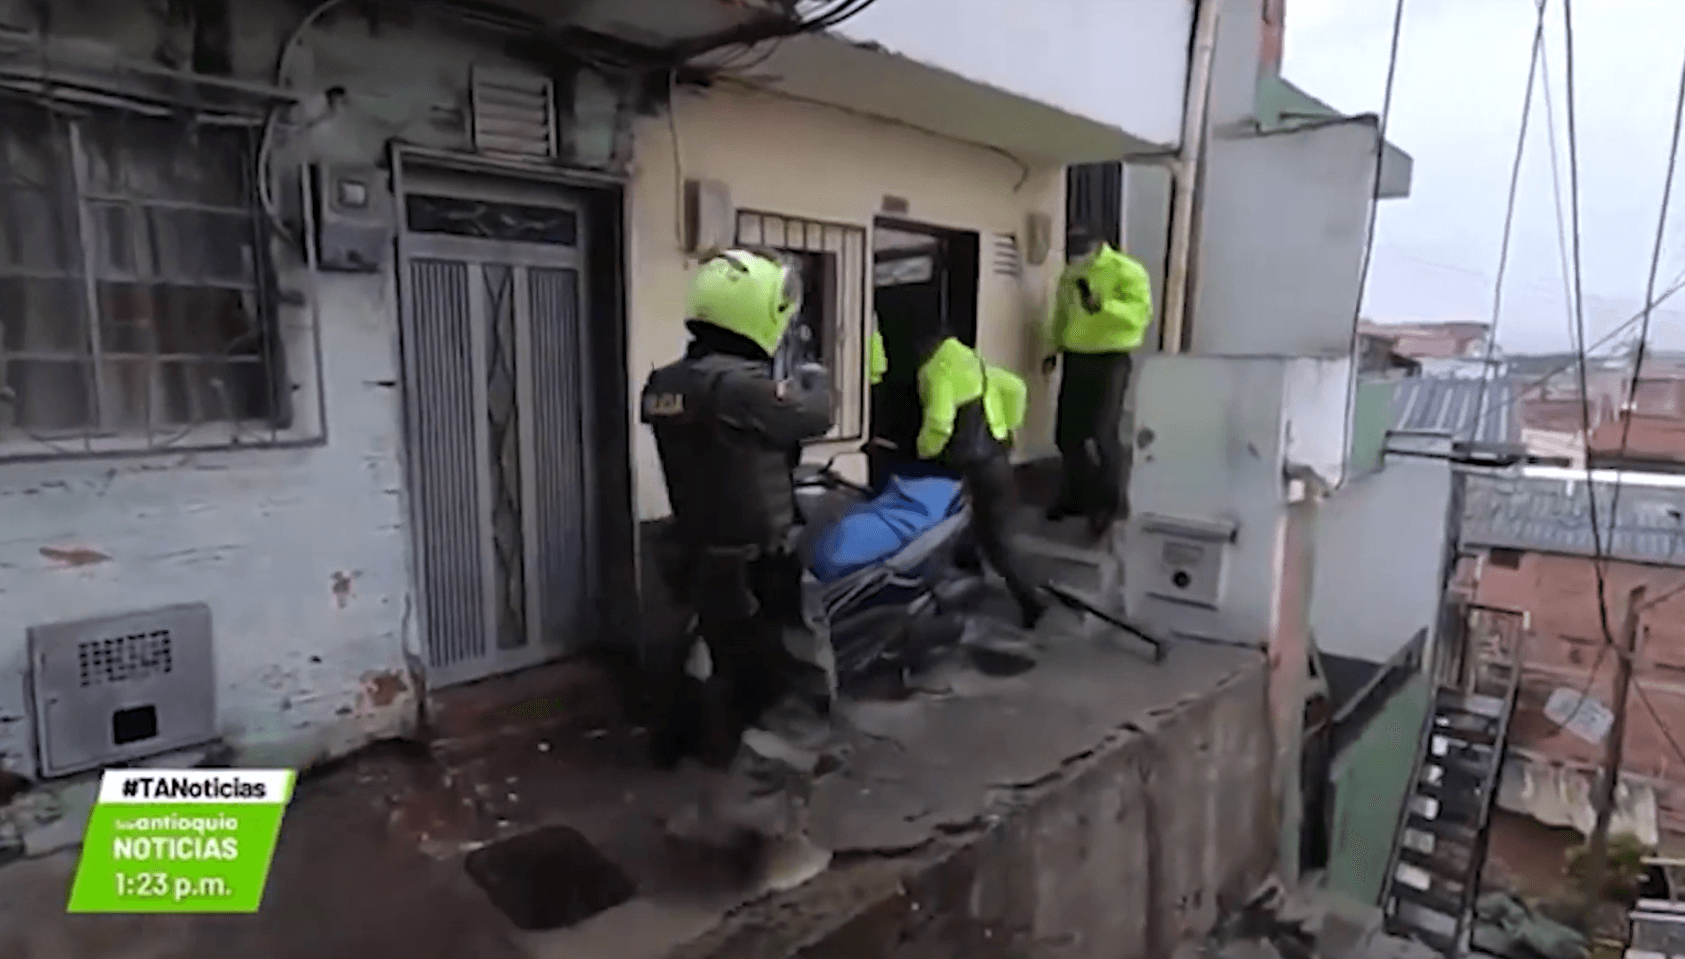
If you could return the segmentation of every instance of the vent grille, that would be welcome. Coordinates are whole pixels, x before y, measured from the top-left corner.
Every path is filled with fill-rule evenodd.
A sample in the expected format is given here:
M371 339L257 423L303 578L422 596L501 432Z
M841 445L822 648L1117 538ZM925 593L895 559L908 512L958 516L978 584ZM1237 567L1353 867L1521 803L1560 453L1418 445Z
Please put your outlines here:
M210 609L204 604L185 604L138 612L29 627L30 683L36 717L42 774L53 778L212 741L216 735L216 689Z
M1023 260L1016 234L1007 233L994 235L992 262L992 271L997 275L1016 277L1021 276Z
M554 84L546 77L475 66L471 68L471 135L475 150L487 153L552 159L557 156Z
M173 671L171 633L167 628L143 633L134 633L78 643L79 685L83 687L130 682L168 674Z

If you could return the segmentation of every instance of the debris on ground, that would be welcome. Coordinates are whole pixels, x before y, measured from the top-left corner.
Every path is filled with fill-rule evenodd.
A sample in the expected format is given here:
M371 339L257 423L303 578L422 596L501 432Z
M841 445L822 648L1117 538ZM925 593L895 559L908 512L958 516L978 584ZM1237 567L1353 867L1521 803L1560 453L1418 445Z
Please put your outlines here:
M1586 959L1590 952L1587 938L1577 931L1530 908L1516 896L1501 891L1482 896L1477 902L1471 944L1476 951L1505 959Z
M1264 884L1203 943L1195 944L1186 959L1439 959L1433 949L1412 939L1386 934L1380 909L1325 890L1308 886L1290 890L1273 878Z

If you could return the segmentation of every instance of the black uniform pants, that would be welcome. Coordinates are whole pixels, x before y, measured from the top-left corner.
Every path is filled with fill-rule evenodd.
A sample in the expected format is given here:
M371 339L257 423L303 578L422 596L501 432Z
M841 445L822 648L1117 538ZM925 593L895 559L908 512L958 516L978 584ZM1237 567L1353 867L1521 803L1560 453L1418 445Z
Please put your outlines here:
M1056 442L1061 454L1063 470L1057 513L1085 515L1102 527L1128 512L1124 474L1126 452L1120 432L1125 399L1133 366L1130 353L1066 353L1062 355L1063 368L1057 407Z
M964 468L963 475L971 503L973 533L978 547L987 561L1005 580L1009 590L1028 618L1041 607L1037 588L1013 539L1013 523L1018 500L1015 479L1009 457L1004 447L998 447L997 451Z
M655 750L665 764L691 754L710 766L723 767L732 763L745 730L770 724L775 727L787 723L791 711L819 718L829 711L830 687L829 635L816 593L807 586L799 559L791 552L736 558L727 551L702 551L676 577L696 613L694 631L686 637L704 642L708 663L705 678L690 672L694 664L675 664L685 676L675 676L679 686L667 704ZM691 657L696 651L688 646L674 652Z

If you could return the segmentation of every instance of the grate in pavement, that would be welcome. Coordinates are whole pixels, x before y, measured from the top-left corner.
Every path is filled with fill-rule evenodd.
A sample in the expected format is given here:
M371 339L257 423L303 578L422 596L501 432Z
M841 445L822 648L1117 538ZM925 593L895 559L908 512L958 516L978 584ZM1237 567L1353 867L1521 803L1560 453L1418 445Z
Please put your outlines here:
M541 828L474 851L466 858L465 869L491 900L517 927L526 930L549 930L569 927L632 899L638 889L628 876L599 852L579 832L561 825Z

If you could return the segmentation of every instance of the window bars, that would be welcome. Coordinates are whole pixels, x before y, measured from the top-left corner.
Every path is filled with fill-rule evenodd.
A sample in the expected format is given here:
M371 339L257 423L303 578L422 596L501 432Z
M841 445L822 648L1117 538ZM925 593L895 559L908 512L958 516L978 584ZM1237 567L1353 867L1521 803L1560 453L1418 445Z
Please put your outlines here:
M869 281L866 230L859 226L815 221L755 211L738 212L736 238L739 245L771 248L800 261L805 287L802 313L792 322L803 323L808 333L801 347L806 359L822 361L831 373L836 387L832 429L824 441L851 441L864 437L866 411L867 285Z
M81 91L67 99L0 88L0 459L275 445L298 441L290 367L314 374L316 326L290 330L280 322L269 222L257 203L258 119L147 105Z

